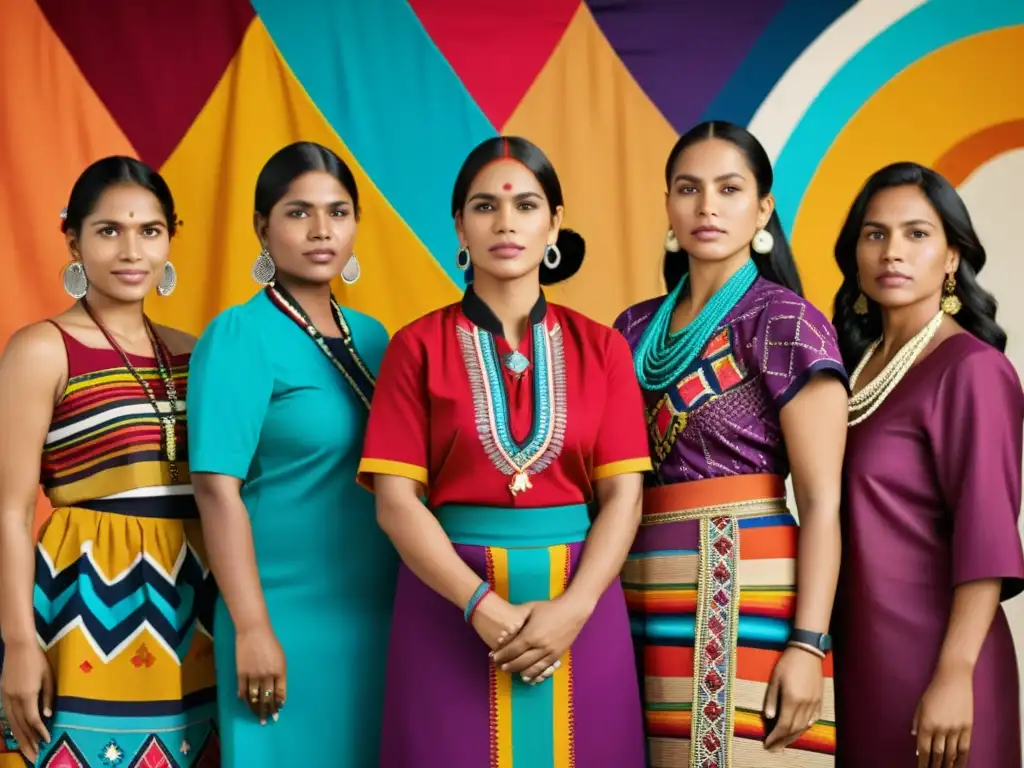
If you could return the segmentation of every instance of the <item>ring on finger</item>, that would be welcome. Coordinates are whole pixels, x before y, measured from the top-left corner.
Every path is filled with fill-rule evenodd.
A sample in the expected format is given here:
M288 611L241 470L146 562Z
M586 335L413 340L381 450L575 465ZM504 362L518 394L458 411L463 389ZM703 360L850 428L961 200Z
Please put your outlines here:
M269 699L271 698L273 694L273 690L271 689L267 689L265 690L264 691L264 697L265 699Z

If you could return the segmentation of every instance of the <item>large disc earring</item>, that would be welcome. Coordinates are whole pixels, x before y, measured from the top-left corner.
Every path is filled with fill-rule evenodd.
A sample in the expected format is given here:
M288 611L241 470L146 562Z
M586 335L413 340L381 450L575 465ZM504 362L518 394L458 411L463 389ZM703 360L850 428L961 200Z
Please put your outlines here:
M681 251L681 246L674 232L670 227L664 239L664 247L665 251L675 253Z
M764 229L761 229L756 232L751 242L751 248L756 252L762 255L770 254L774 245L774 238L771 233Z
M266 248L263 248L256 259L251 270L252 279L262 285L268 285L273 282L276 272L276 267L270 254Z
M88 288L88 280L83 266L80 261L74 260L66 266L62 274L62 281L65 292L76 301L81 299L86 295Z
M556 244L547 245L544 255L543 262L546 267L551 270L557 269L561 262L561 253Z
M467 246L463 246L458 250L456 257L456 264L459 269L463 271L467 270L471 265L471 259L469 250Z
M158 295L165 297L170 295L175 290L177 280L176 269L169 260L164 266L162 275L157 287Z
M962 301L955 295L956 283L954 273L949 273L944 283L944 294L941 300L940 305L941 310L946 314L952 316L956 315L962 308Z
M354 252L347 261L342 270L341 274L341 278L345 284L350 285L354 284L359 278L361 274L360 264Z

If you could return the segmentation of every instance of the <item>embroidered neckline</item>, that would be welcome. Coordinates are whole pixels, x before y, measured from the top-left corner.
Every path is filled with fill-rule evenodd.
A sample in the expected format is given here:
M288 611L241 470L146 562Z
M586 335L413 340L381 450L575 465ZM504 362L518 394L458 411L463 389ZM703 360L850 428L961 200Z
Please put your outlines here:
M485 451L494 466L512 479L508 487L513 497L533 487L528 477L546 469L559 456L564 445L566 422L566 380L563 339L560 324L549 329L544 321L532 324L531 335L534 363L534 404L531 430L523 444L513 438L501 359L493 335L488 331L474 324L471 330L459 326L457 330L472 392L478 433Z
M369 411L376 382L374 377L358 353L351 332L340 306L332 294L330 298L332 312L342 334L343 352L338 356L298 303L283 286L272 283L265 288L267 296L275 306L307 333L321 351L342 375L353 391Z

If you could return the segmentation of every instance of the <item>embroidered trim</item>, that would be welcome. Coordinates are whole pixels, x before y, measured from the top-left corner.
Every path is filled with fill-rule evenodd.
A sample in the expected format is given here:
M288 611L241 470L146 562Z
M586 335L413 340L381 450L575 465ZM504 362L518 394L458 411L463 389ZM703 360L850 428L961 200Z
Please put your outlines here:
M735 653L738 624L739 589L735 578L740 557L738 520L732 516L700 519L700 557L694 651L693 702L691 716L691 765L713 768L726 768L731 765L734 724L733 692L735 676Z
M509 411L501 364L493 338L490 333L474 325L472 331L457 327L459 341L470 384L478 434L486 455L495 467L506 476L536 474L549 467L563 450L567 423L567 383L563 337L560 324L548 331L545 323L536 323L532 330L535 378L534 385L534 416L531 430L524 444L517 443L512 436Z
M376 384L375 378L363 362L355 347L352 334L340 306L332 295L331 300L332 311L341 332L343 342L347 355L340 358L335 356L322 335L298 304L281 285L271 284L264 289L272 303L304 330L313 340L324 355L330 360L369 411L371 401Z

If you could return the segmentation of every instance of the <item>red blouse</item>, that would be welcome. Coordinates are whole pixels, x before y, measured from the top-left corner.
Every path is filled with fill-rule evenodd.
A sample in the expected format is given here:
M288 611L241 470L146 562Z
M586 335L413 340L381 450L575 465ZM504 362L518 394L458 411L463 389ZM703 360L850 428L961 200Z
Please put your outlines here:
M548 304L542 295L530 314L530 330L516 351L504 339L500 321L470 287L461 301L418 319L395 334L382 361L373 399L359 471L359 482L371 489L373 474L397 475L415 480L427 487L428 507L452 504L527 508L587 503L594 499L594 482L610 476L650 470L643 402L627 342L619 333L565 307Z

